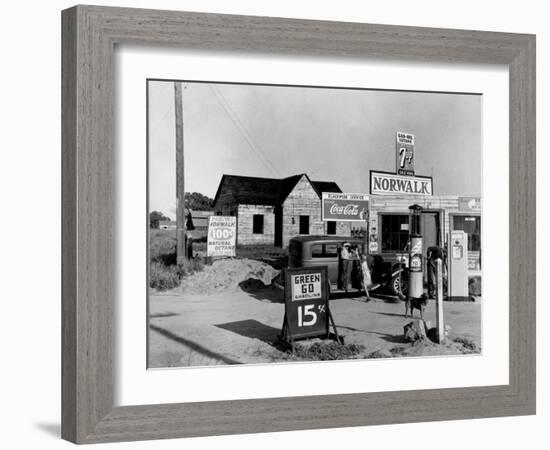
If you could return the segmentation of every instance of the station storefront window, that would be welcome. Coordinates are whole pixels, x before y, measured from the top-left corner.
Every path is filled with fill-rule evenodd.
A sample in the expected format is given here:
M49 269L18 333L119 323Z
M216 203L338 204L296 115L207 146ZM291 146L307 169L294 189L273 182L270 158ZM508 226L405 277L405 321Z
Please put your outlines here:
M404 252L408 242L409 234L409 215L397 214L380 214L381 228L381 248L383 252Z

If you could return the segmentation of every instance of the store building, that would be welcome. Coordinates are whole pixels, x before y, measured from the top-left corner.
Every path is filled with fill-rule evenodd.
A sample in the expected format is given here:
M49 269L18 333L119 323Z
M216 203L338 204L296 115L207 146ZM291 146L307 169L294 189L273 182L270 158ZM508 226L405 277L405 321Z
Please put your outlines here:
M468 234L467 252L468 274L472 295L480 295L481 271L482 264L481 255L481 201L479 197L465 197L446 195L370 195L369 232L369 250L371 254L379 255L386 261L394 261L406 254L406 247L409 236L409 205L418 204L423 208L421 218L424 254L430 246L448 247L450 232L460 229Z
M271 245L286 247L291 238L300 235L332 235L349 236L351 231L350 223L341 221L323 222L321 218L321 194L325 192L340 193L342 189L333 181L311 181L307 174L300 174L281 179L223 175L214 200L214 211L216 215L237 216L237 245Z

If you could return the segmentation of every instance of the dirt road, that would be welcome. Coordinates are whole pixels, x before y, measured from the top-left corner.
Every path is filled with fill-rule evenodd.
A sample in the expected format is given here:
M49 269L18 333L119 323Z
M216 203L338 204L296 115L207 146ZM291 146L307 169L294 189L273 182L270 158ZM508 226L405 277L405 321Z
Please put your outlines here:
M283 295L277 288L253 282L228 291L208 295L154 294L150 297L150 367L187 366L198 366L224 364L260 363L286 361L293 358L273 345L281 331L284 310ZM389 356L396 349L407 345L403 339L403 327L412 319L404 317L404 304L375 300L368 303L363 302L364 297L330 300L330 306L340 334L345 336L346 343L357 343L366 348L360 357ZM445 321L452 327L447 339L464 338L481 348L481 303L449 303L445 302ZM442 349L438 346L408 354L413 355L461 353L454 348ZM435 325L435 303L430 301L425 312L424 319Z

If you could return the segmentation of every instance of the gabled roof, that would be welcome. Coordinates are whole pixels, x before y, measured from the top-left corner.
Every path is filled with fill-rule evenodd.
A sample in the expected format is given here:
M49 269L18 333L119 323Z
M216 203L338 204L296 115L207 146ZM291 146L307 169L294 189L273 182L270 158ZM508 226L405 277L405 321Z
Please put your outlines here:
M280 184L278 192L278 204L282 204L295 187L296 185L305 174L300 174L289 177L280 180Z
M214 201L214 205L216 205L222 189L229 192L232 198L232 203L243 204L253 204L270 205L275 206L277 203L279 190L280 180L276 179L255 177L251 177L231 175L224 174L220 182Z
M311 181L306 174L300 174L281 179L241 176L224 174L220 182L214 201L215 206L222 191L229 191L233 203L240 204L249 204L275 206L281 205L304 175L309 181L320 199L322 192L342 192L338 185L334 182L318 181Z
M320 197L323 192L337 193L341 193L342 192L338 185L334 182L318 181L311 181L315 189L318 193Z

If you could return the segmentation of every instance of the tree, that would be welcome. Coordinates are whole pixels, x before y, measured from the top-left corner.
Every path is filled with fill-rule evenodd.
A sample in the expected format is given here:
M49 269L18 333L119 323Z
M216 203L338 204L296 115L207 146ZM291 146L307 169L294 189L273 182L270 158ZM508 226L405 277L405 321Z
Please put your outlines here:
M185 194L185 206L191 210L202 211L208 211L213 209L214 201L210 198L200 193L196 192L191 193L187 192Z
M162 221L166 220L170 220L170 218L165 216L162 212L158 211L152 211L150 214L150 228L157 229L159 228L159 222Z

